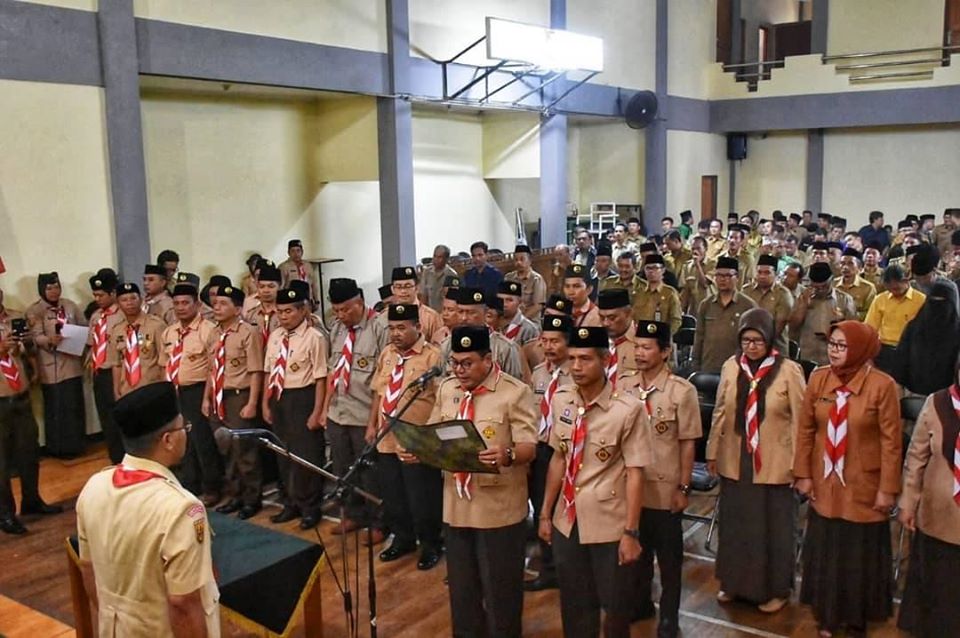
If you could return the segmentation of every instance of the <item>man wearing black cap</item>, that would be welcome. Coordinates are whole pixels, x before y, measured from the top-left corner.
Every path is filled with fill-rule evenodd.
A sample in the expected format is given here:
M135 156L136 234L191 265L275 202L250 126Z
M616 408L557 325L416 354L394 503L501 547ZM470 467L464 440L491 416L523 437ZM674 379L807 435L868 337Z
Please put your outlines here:
M215 438L220 446L227 448L228 465L226 475L229 501L216 510L226 514L237 512L240 519L250 518L261 509L263 476L258 445L249 439L226 439L227 430L258 428L257 416L263 384L264 344L259 330L239 318L245 295L242 290L225 285L212 300L216 326L205 345L212 374L207 379L201 410L216 429Z
M603 282L612 278L616 278L616 274L611 270L612 262L612 248L610 243L604 240L599 243L597 247L597 253L593 268L591 272L591 278L595 283L595 292L604 287Z
M160 362L160 353L163 342L163 333L167 327L163 320L153 315L147 314L143 311L140 291L136 283L121 283L117 289L117 301L123 320L113 327L109 333L108 361L113 371L114 398L118 399L136 388L164 380L165 368Z
M178 272L171 278L172 286L180 284L190 285L196 289L199 296L200 284L200 277L194 273L184 272ZM213 314L211 306L200 300L199 303L199 312L200 316L209 321L213 321ZM172 287L170 291L172 295Z
M527 352L528 346L535 343L540 333L540 328L520 312L522 293L521 285L519 282L504 280L498 286L497 297L503 302L503 318L506 322L500 331L504 336L519 345L523 354L529 359ZM538 361L529 367L534 368Z
M128 451L121 464L96 473L84 487L77 501L77 531L80 564L85 586L97 612L99 633L103 636L185 636L207 637L220 636L219 595L212 566L211 535L204 506L180 485L170 468L178 464L185 454L190 423L181 416L174 385L163 382L139 388L119 400L113 412Z
M918 232L924 240L926 242L932 243L932 234L935 224L936 216L933 214L921 214L919 217L919 221L920 225L918 229Z
M664 259L659 253L645 255L643 264L644 280L635 289L632 298L632 312L634 320L639 321L646 320L661 321L670 325L675 333L679 328L681 324L681 312L679 296L675 288L664 283L665 270Z
M319 300L319 284L315 270L311 264L303 260L304 252L302 241L298 239L290 239L288 243L288 259L282 262L278 266L282 276L281 288L289 288L290 281L297 280L306 282L310 285L309 294L309 301L312 308Z
M531 390L521 382L498 369L491 353L490 333L485 326L461 325L452 332L450 362L454 374L440 384L429 423L438 423L460 419L472 422L487 446L479 455L479 460L497 470L496 474L444 473L443 518L446 525L447 568L452 619L452 634L456 636L520 636L522 619L525 522L528 510L527 465L534 459L537 437L536 418Z
M738 286L741 287L752 280L755 268L755 261L746 248L745 242L750 232L750 227L743 224L734 224L729 227L727 243L727 249L718 256L736 259L739 265Z
M63 342L62 329L67 324L85 326L87 321L79 307L72 301L62 296L61 283L56 272L39 274L38 279L38 292L41 298L28 308L26 313L37 354L37 359L44 406L44 428L47 453L58 458L72 458L82 454L84 446L85 424L85 414L82 377L83 373L82 357L58 351L58 347Z
M855 303L852 297L846 293L833 289L833 273L829 264L822 262L814 262L809 269L810 283L797 299L789 319L790 335L799 342L801 358L820 364L830 363L827 356L827 340L831 326L834 322L857 318Z
M441 532L442 520L442 480L440 470L418 463L401 463L402 452L393 434L389 433L378 445L377 471L384 501L384 523L394 535L390 547L380 553L380 559L388 563L416 550L419 540L420 556L417 566L419 570L429 570L438 563L442 554ZM377 370L372 382L373 398L365 439L371 443L414 394L407 391L415 380L441 362L441 354L437 347L427 342L420 329L419 314L426 307L422 304L390 304L387 310L389 343L382 351L377 363ZM436 398L437 380L433 378L402 415L403 421L415 425L427 425Z
M570 299L573 305L572 310L573 323L577 327L602 327L595 304L590 299L593 288L589 281L589 268L580 264L571 264L565 269L563 283L563 295Z
M636 398L614 390L606 375L610 357L606 330L594 328L573 328L569 341L570 371L576 385L559 390L551 403L554 421L549 441L554 451L549 467L543 509L539 517L539 536L553 547L560 587L561 616L565 636L599 636L602 609L606 612L603 624L605 637L627 637L636 602L635 573L633 565L642 555L639 529L643 499L643 468L653 462L650 437L642 416L643 406Z
M194 425L188 437L188 449L182 462L174 471L184 487L200 497L206 507L213 507L220 499L223 472L221 461L209 422L202 412L205 385L210 375L210 363L206 348L216 325L199 314L198 290L192 284L175 284L172 296L177 323L167 327L163 333L160 363L165 367L165 380L171 382L177 389L184 417Z
M212 275L204 287L200 289L199 297L202 303L212 309L212 297L216 295L219 289L228 286L232 286L230 278L224 275Z
M836 278L834 284L837 290L847 293L853 298L859 321L863 321L877 293L875 286L860 276L862 257L861 253L852 248L846 248L843 252L840 262L841 277Z
M818 228L828 234L829 232L830 226L832 219L832 215L822 212L817 214L817 224Z
M254 327L260 335L264 349L270 334L279 327L279 319L277 315L277 295L281 285L282 275L279 269L270 260L261 260L257 268L257 278L256 282L257 292L257 298L253 303L248 305L248 298L244 300L242 315L243 321Z
M626 291L621 289L612 289L601 292L598 298L598 310L603 326L609 336L610 363L607 369L608 380L616 387L619 379L623 375L636 369L633 336L635 326L631 314L630 298Z
M110 340L110 332L119 324L123 322L123 316L117 304L116 290L119 284L118 277L112 269L104 268L88 279L97 308L91 316L88 338L88 352L89 366L92 370L94 398L99 419L106 442L111 463L116 464L123 460L124 450L119 430L113 420L112 413L115 401L114 394L112 365L109 358Z
M459 285L456 287L450 287L445 290L441 312L441 318L443 322L443 327L438 332L438 336L441 344L450 336L452 329L458 325L459 321L458 301L459 295Z
M640 607L636 618L652 618L655 612L651 599L654 554L657 559L662 590L659 607L660 611L658 638L676 637L678 630L678 616L681 588L681 571L683 555L682 515L687 506L693 467L696 442L702 435L698 396L695 387L684 379L671 373L668 363L671 357L671 331L669 325L659 322L641 322L636 326L635 343L636 373L622 379L620 388L646 404L643 413L654 453L651 464L644 467L644 499L640 524L641 544L644 549L639 562Z
M176 321L172 300L167 289L169 281L166 269L161 266L150 264L144 266L142 311L146 314L158 317L167 325L173 325Z
M457 290L458 321L457 326L486 326L486 314L488 309L493 302L479 288L463 287ZM489 339L493 358L503 371L517 379L525 379L523 358L518 344L508 339L498 332L491 331ZM447 365L448 370L452 349L452 337L447 337L440 345L442 359Z
M394 267L391 276L391 303L413 305L420 303L417 294L417 276L415 267ZM418 313L421 332L428 342L438 345L443 322L439 312L428 306L424 306ZM379 319L385 333L386 329L386 312L381 312Z
M783 354L788 352L784 330L793 307L793 297L788 290L776 281L776 274L778 259L771 255L761 255L758 260L754 280L742 288L743 294L753 300L756 305L765 309L774 317L775 325L775 345Z
M378 321L375 312L366 306L362 292L354 279L339 278L330 280L329 294L335 319L330 334L330 352L327 364L330 373L324 410L327 440L330 445L334 472L342 476L365 447L364 437L373 403L372 381L380 354L388 344L387 323ZM380 522L373 508L358 500L351 500L346 507L346 517L334 531L335 535L345 533L370 524L376 542L382 542L384 535ZM367 490L375 488L376 479L371 469L360 475Z
M738 330L740 315L756 305L752 300L737 290L737 281L739 264L737 260L729 257L719 257L714 275L716 292L708 297L700 304L697 314L697 327L693 349L693 363L696 370L714 373L719 373L724 361L735 353L738 345Z
M433 250L431 263L427 264L421 271L418 295L421 303L426 304L438 313L441 309L446 277L458 277L457 272L449 265L450 247L439 243Z
M626 230L626 240L633 243L638 246L641 244L646 243L647 239L643 234L644 230L641 222L638 217L631 217L627 219Z
M861 228L858 233L862 240L865 246L875 242L879 245L879 249L882 253L890 244L890 238L884 227L884 212L877 210L869 212L869 223Z
M802 224L802 216L797 213L791 213L788 217L786 224L786 232L794 236L798 241L798 243L804 240L808 236L809 232Z

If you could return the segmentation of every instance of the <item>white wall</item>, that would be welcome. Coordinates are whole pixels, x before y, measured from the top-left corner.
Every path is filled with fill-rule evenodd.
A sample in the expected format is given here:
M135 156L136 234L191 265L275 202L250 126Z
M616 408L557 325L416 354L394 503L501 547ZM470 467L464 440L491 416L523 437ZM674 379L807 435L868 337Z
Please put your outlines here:
M781 209L787 214L805 209L807 133L803 132L772 133L762 136L753 135L749 136L747 158L737 163L736 188L736 211L755 209L768 218L774 209Z
M655 82L656 0L606 0L599 2L592 0L567 0L567 30L604 38L604 72L590 82L638 89L654 89Z
M20 1L66 8L90 11L96 11L98 8L98 0L20 0Z
M869 211L876 209L887 212L887 219L894 222L907 214L933 213L940 217L943 208L960 205L960 152L960 125L832 130L824 134L824 180L823 203L824 210L847 218L850 225L858 227L867 223Z
M643 132L631 129L619 120L581 120L570 125L568 143L570 150L569 157L568 183L571 202L575 203L581 212L589 211L590 202L615 202L625 204L644 204L645 180L645 136Z
M717 193L717 215L724 218L728 205L729 162L726 158L726 138L722 135L682 131L667 131L667 184L666 211L650 211L654 219L665 213L677 218L680 211L687 209L693 211L695 219L699 220L701 205L701 176L714 175L718 176Z
M844 0L840 2L831 2L829 6L828 39L828 53L836 54L933 47L941 46L943 40L944 18L944 0Z
M705 99L709 98L711 67L715 64L716 52L716 0L671 0L668 4L668 94L686 97Z

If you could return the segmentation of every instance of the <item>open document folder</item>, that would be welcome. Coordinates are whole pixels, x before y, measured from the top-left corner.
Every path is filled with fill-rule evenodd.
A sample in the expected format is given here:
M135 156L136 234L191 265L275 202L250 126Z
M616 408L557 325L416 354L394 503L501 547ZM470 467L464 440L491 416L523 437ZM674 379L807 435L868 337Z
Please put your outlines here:
M477 455L488 447L472 422L468 420L454 420L431 425L415 425L399 420L392 431L401 446L408 452L417 456L422 463L451 472L500 473L497 467L481 463Z

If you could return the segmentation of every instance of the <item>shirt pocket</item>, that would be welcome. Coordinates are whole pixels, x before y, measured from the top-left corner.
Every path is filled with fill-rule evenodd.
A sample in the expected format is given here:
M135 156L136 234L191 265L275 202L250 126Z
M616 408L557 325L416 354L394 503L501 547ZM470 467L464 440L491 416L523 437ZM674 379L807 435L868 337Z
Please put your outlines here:
M588 437L584 450L584 457L590 456L592 461L594 460L606 466L613 462L621 456L621 450L620 441L615 438L609 437Z

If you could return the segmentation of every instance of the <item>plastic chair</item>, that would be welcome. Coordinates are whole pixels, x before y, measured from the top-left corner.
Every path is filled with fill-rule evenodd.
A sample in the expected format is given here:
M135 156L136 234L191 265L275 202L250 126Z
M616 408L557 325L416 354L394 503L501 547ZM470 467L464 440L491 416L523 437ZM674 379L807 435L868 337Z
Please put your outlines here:
M681 318L681 329L695 329L697 326L697 318L693 315L687 314L683 314Z
M720 378L720 374L704 372L695 372L687 379L696 388L698 395L703 436L698 442L691 491L703 495L713 492L720 480L709 475L706 469L706 441L709 436ZM715 499L713 510L709 516L687 513L683 513L683 519L695 521L709 525L704 547L706 551L713 551L710 546L718 523L719 503L720 496L717 492Z
M819 364L813 361L800 359L798 362L803 369L806 380L809 380L810 376L813 371Z

